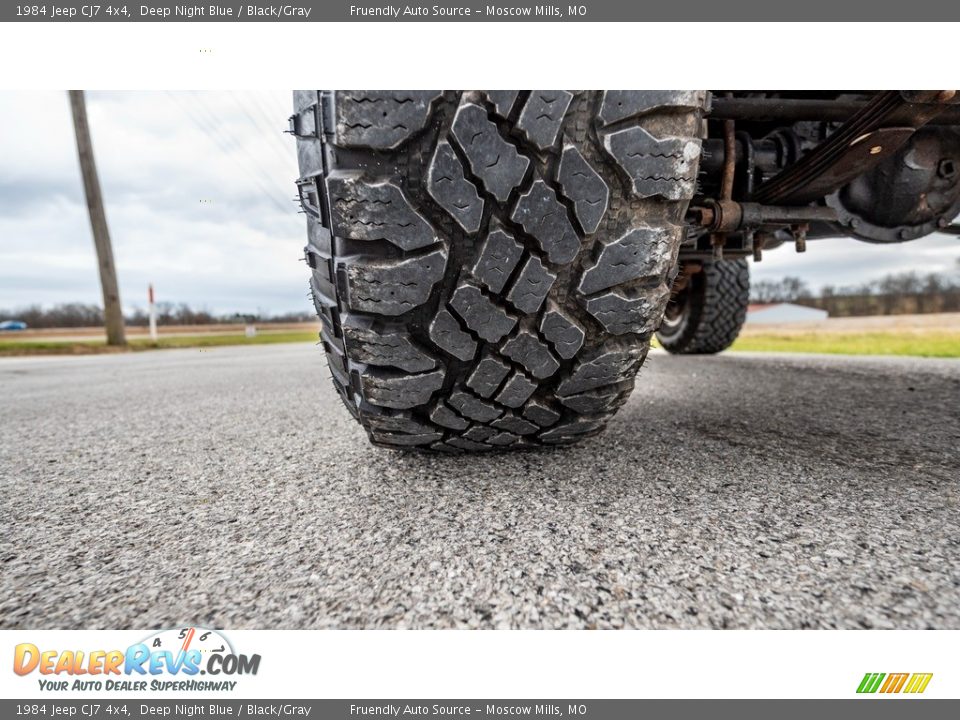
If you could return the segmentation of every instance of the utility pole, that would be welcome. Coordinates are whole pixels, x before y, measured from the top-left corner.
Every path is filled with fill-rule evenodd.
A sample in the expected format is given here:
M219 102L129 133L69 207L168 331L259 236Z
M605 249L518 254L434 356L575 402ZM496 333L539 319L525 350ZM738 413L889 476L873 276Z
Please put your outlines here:
M125 331L116 273L99 180L96 169L85 104L84 90L70 90L69 95L75 131L77 147L91 227L96 250L104 305L105 326L108 346L126 346Z
M148 285L148 303L149 325L149 334L151 342L156 343L158 342L158 336L156 316L156 309L153 284L152 283Z

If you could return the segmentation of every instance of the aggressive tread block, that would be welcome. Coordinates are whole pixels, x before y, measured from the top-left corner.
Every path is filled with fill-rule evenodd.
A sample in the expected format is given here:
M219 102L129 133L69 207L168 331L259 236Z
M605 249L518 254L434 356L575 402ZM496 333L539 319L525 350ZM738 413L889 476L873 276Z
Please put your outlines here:
M544 403L532 399L524 408L523 415L527 419L532 421L541 427L548 427L554 424L560 419L561 415Z
M440 369L425 373L413 374L399 374L372 368L361 376L364 398L373 405L398 409L408 409L428 402L434 392L442 387L445 371Z
M449 143L444 140L439 142L433 156L428 170L427 185L428 192L433 199L450 214L457 223L468 233L476 233L480 226L484 204L475 187L465 176L459 160Z
M496 114L503 118L507 118L519 94L518 90L488 90L483 93L493 105Z
M483 442L488 440L492 436L496 434L496 430L486 425L474 425L461 435L463 437L478 442Z
M616 161L632 182L634 194L641 198L660 196L672 201L689 200L695 191L697 162L700 155L700 141L692 138L670 137L659 139L642 127L632 127L604 135L604 147Z
M514 414L506 414L491 423L491 427L511 432L520 435L528 435L539 431L540 427L536 424Z
M539 258L531 256L528 259L506 297L509 302L519 310L525 313L532 313L536 312L545 299L557 276L546 269Z
M610 334L617 335L632 333L643 335L651 333L658 327L669 297L669 289L665 284L653 289L629 290L611 290L584 300L587 311L597 319Z
M517 123L517 127L526 138L530 142L542 151L550 147L555 143L561 127L563 119L573 97L571 93L561 90L537 90L531 92L524 106Z
M668 109L683 109L692 110L701 107L704 101L704 91L649 90L605 91L598 117L601 124L607 125L634 117L645 115L657 110Z
M516 370L506 382L496 398L497 402L508 407L515 408L521 407L538 387L537 383L526 377L522 372Z
M384 432L394 432L415 435L434 432L435 428L414 419L408 413L384 414L371 415L369 419L369 424L372 429Z
M445 249L438 249L424 255L401 260L352 261L347 266L347 306L356 311L378 313L388 315L400 315L423 304L428 298L433 287L444 275L447 253Z
M602 345L587 352L578 360L569 376L562 380L557 389L557 395L562 398L596 388L630 379L645 356L647 348L615 342L611 340Z
M419 372L434 369L437 364L435 359L418 347L406 331L394 330L382 333L372 329L358 327L345 323L342 328L347 351L353 361L378 366L390 366L411 372Z
M565 196L574 202L574 213L584 232L589 235L596 231L607 209L609 201L609 188L601 177L573 145L565 145L557 173L557 179Z
M461 390L454 390L446 402L462 415L480 423L487 423L500 416L503 411L497 408L492 404Z
M508 446L513 444L520 439L517 435L504 431L487 438L485 442L491 445L498 446Z
M464 430L469 427L469 422L455 413L441 401L438 401L430 413L430 419L435 423L444 427L457 431Z
M372 430L371 438L374 442L393 446L404 447L427 445L443 439L443 434L439 432L432 432L416 434L394 433L383 433Z
M522 181L529 165L529 160L518 152L515 147L501 137L495 124L488 119L486 111L477 104L467 103L459 107L452 126L453 135L470 163L472 173L480 179L485 189L501 202L505 202L514 188Z
M592 414L611 411L619 405L618 401L623 393L629 391L630 383L621 383L617 385L611 385L577 394L560 398L560 403L581 414Z
M671 249L675 243L673 229L638 227L617 238L600 241L596 259L583 273L578 288L580 294L589 295L625 282L647 278L660 279L674 263Z
M429 326L429 336L436 345L455 357L464 361L472 360L476 353L477 344L469 334L462 330L457 320L445 309L441 308L431 322Z
M498 227L490 232L472 269L472 274L494 293L501 292L514 268L523 254L523 247L502 228Z
M559 368L559 364L548 349L535 334L527 330L522 330L504 342L501 348L502 353L521 365L532 375L537 378L542 379L549 377Z
M510 218L521 225L526 233L532 236L552 263L568 263L576 257L580 249L580 241L567 216L566 208L560 203L555 194L543 180L538 178L527 192L521 195Z
M439 239L435 231L422 215L417 212L399 187L392 182L384 180L373 182L367 180L359 173L332 173L325 182L330 200L332 229L335 236L365 241L384 240L407 252L437 243Z
M335 121L336 143L342 147L387 150L395 148L426 126L430 113L431 103L441 95L440 91L338 91L335 95Z
M544 337L553 344L555 352L563 359L567 360L573 358L582 346L585 338L583 329L563 313L555 304L551 303L541 317L540 330Z
M457 436L448 439L444 442L448 445L461 450L474 451L488 451L492 449L492 447L479 442L472 441L467 438Z
M492 396L510 371L510 366L491 354L487 352L474 369L466 381L466 385L483 398L488 398Z
M456 289L450 300L450 305L464 321L471 330L488 342L496 342L510 331L516 323L516 319L505 310L501 308L483 294L479 288L463 280Z

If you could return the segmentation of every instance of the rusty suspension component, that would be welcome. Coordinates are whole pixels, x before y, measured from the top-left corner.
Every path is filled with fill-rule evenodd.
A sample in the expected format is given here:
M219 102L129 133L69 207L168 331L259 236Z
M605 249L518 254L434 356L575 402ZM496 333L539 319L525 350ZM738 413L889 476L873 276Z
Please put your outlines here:
M769 121L789 123L805 121L845 122L867 105L868 100L802 99L776 98L738 98L714 97L708 118L719 120L728 119L743 121ZM960 105L946 109L928 122L933 125L960 125ZM891 114L887 120L893 125L908 125L914 116L913 108L905 107Z
M755 231L761 229L800 226L815 222L837 222L837 212L832 208L819 206L797 207L765 205L751 202L738 203L733 200L706 200L703 204L691 207L688 213L688 221L712 233L723 233Z
M956 100L956 91L885 91L875 96L820 145L754 191L750 199L758 203L801 205L830 194L895 152L906 143L917 129L945 111L950 103ZM908 115L908 120L901 125L893 125L892 120L898 113Z
M734 119L723 120L723 137L724 159L722 170L720 193L720 202L727 202L732 201L736 169L736 136ZM724 231L716 231L710 236L716 258L721 259L726 238ZM726 92L726 98L732 98L732 93Z

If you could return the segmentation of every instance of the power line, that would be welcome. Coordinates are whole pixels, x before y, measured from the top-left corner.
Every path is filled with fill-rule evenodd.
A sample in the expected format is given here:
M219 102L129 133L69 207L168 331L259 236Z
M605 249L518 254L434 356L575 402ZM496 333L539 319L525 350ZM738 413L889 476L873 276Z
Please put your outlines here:
M261 176L265 178L268 184L272 186L275 184L275 179L271 177L260 164L260 159L254 156L250 151L247 144L235 138L226 128L222 126L216 112L207 105L204 99L201 95L197 94L193 96L196 102L198 111L205 116L212 126L215 134L222 137L243 153L252 164L252 166Z
M254 127L263 132L265 136L270 138L274 141L270 146L278 151L278 157L288 166L294 158L293 147L281 137L282 133L276 120L271 118L257 102L255 94L249 93L242 99L235 91L230 91L231 96L244 115ZM251 114L251 109L258 115L259 120Z
M233 148L226 144L227 134L211 125L191 108L177 97L174 93L167 90L167 94L171 99L186 115L197 128L211 139L224 155L229 156L237 166L251 178L263 194L267 198L282 212L286 214L290 214L290 208L276 198L273 180L266 176L262 169L257 165L256 169L252 170L233 152ZM235 143L242 149L242 145Z

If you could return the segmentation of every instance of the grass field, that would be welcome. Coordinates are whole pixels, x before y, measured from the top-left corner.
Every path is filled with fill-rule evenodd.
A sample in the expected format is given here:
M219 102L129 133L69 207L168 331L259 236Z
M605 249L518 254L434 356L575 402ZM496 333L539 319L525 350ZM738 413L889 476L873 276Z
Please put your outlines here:
M751 333L740 337L732 346L731 351L814 353L860 355L887 355L951 358L960 357L960 332L953 331L935 332L914 332L899 330L882 332L820 333L811 332L795 333Z
M768 330L749 325L732 347L732 351L812 353L863 355L892 355L949 358L960 358L960 331L954 327L935 329L912 330L903 328L875 329L860 331L784 330L779 326ZM42 337L0 337L0 356L29 355L77 355L175 348L210 348L225 346L299 342L318 342L317 330L312 328L294 328L283 330L260 331L253 339L242 333L198 333L161 336L156 344L145 337L131 337L127 349L109 348L101 338L46 339Z
M221 346L250 345L297 342L318 342L318 333L312 330L292 330L294 331L261 332L249 339L244 333L231 334L225 333L163 336L155 343L144 337L134 337L129 340L129 347L125 349L107 347L103 339L79 340L9 339L0 337L0 356L71 354L75 355L177 348L207 348Z

